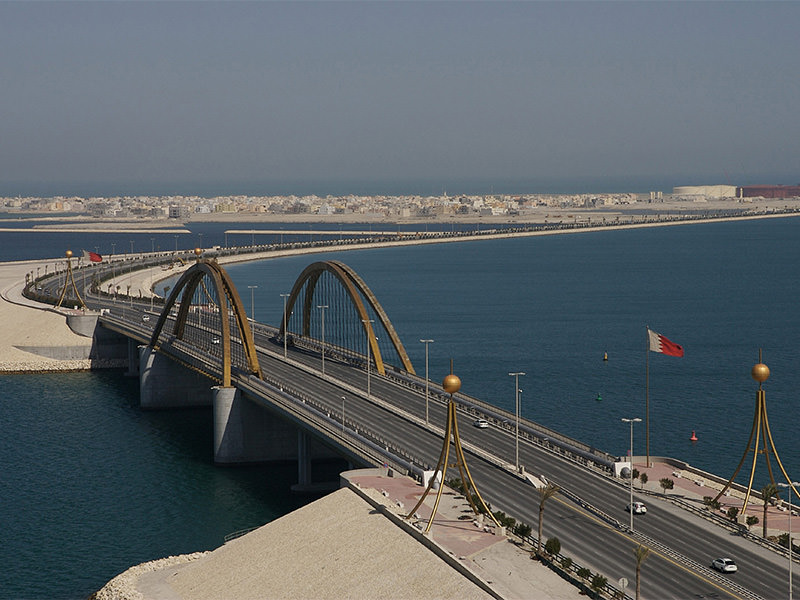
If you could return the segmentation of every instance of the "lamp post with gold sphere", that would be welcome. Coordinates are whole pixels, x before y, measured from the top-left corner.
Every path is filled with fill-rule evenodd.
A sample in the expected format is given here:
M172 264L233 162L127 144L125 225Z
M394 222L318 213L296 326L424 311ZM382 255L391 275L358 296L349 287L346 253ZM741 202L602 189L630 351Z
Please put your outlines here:
M66 258L67 268L65 277L64 286L55 307L60 307L66 295L67 288L71 285L77 299L81 307L85 309L86 306L77 288L74 278L71 266L71 259L73 255L72 251L68 249L65 253Z
M415 506L406 517L414 515L438 480L439 484L436 497L429 520L424 531L429 532L437 511L446 479L446 474L449 463L449 458L451 438L456 457L455 466L459 469L464 495L475 514L480 514L482 510L499 527L498 521L491 512L481 496L472 478L467 466L460 440L457 421L456 406L453 395L459 391L461 386L461 381L452 371L452 360L451 363L451 373L444 378L442 386L444 391L449 395L447 414L447 420L442 450L436 467L432 474L424 492ZM473 497L471 489L475 492Z
M714 499L716 502L730 488L744 462L752 450L753 456L751 470L743 505L739 514L744 516L750 498L758 456L763 455L766 462L771 484L778 486L774 478L770 460L770 451L774 457L780 470L795 493L799 495L781 461L774 443L769 427L766 408L765 392L761 385L770 377L770 371L767 365L762 362L762 353L759 348L759 362L751 368L751 376L758 384L754 419L750 435L742 457L732 476Z

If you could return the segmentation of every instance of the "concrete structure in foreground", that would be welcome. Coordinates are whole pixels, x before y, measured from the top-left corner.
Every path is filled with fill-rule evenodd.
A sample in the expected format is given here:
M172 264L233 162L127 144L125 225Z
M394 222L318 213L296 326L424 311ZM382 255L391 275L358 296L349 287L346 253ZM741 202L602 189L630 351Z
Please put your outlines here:
M342 473L342 488L328 496L230 542L213 551L160 560L133 567L112 580L94 596L95 600L199 600L275 598L293 599L386 598L405 599L430 597L444 599L520 598L577 599L580 591L541 564L530 559L529 549L517 545L495 530L472 521L459 519L469 504L461 497L449 491L438 512L430 537L423 534L413 523L401 520L411 497L419 497L423 487L407 477L393 477L384 469L366 469ZM429 514L430 507L425 505L420 510Z

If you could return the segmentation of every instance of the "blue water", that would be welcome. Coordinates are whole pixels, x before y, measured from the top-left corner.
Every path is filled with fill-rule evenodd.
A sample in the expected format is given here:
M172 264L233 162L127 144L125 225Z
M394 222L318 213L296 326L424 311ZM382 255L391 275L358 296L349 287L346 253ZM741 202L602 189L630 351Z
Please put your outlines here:
M527 417L614 454L626 454L629 432L619 418L645 417L646 325L685 347L683 359L650 353L650 454L676 456L709 471L731 475L742 456L752 423L756 384L749 375L761 348L772 375L765 385L773 435L786 469L800 475L800 457L792 437L798 381L796 340L800 325L796 308L800 280L798 219L789 218L423 246L325 254L316 258L341 260L357 271L381 301L420 373L424 368L424 346L418 339L435 339L429 350L431 379L438 381L447 374L451 357L465 392L513 411L514 381L507 373L521 371L522 412ZM282 312L280 293L289 290L298 273L314 258L304 257L235 265L228 269L240 290L257 283L254 299L257 319L277 324ZM643 425L635 429L635 452L645 454ZM701 442L689 443L693 429Z
M257 320L278 323L283 307L280 294L289 290L299 273L313 260L338 259L354 268L378 296L420 373L424 371L424 345L417 340L430 337L430 378L438 382L448 372L451 357L465 392L512 410L515 385L508 372L521 371L523 415L617 455L626 452L629 432L621 417L644 417L646 325L685 347L683 359L650 353L650 454L674 456L721 475L730 475L741 459L752 423L756 386L749 373L761 347L773 375L765 384L771 429L781 458L794 479L800 476L800 452L793 440L799 372L796 345L800 321L796 308L800 275L800 220L776 219L331 253L228 266L249 311L251 284ZM286 491L295 476L294 467L221 468L213 467L211 415L206 411L139 412L136 382L113 373L2 376L0 451L5 460L0 489L3 542L0 546L0 595L10 598L82 598L133 563L218 546L224 534L273 519L300 502ZM0 261L22 256L61 256L65 234L0 234ZM231 224L203 224L204 244L220 243ZM71 234L70 244L92 248L95 234ZM644 453L643 423L634 429L636 454ZM767 478L762 462L755 477L760 485ZM150 235L139 235L135 244L150 245ZM169 250L175 239L170 235L162 241ZM687 441L693 429L700 442ZM18 235L13 249L7 235Z

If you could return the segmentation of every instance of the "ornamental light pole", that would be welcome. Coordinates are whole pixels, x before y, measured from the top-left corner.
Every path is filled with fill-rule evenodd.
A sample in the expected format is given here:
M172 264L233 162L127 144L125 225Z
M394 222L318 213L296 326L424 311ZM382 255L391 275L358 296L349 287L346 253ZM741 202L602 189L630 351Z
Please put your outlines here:
M254 328L255 323L254 300L254 289L256 289L259 287L256 285L247 285L248 289L250 289L251 295L251 330L255 341L255 326Z
M425 344L425 399L426 403L425 414L425 420L427 426L429 423L429 374L428 370L429 362L429 344L435 341L432 339L420 339L419 341Z
M371 324L374 323L374 319L361 319L365 326L367 345L367 398L369 401L371 397L370 380L370 371L371 355L370 351L372 330Z
M520 376L525 376L526 372L512 372L507 375L515 377L515 405L516 409L515 430L515 465L518 472L520 471L519 452L519 428L520 410L519 385L518 381Z
M345 402L346 398L347 397L343 396L341 397L342 403L342 435L344 435L345 425Z
M629 455L630 459L629 464L630 500L629 504L630 518L630 529L632 533L634 530L634 521L633 514L634 516L633 499L633 424L643 421L641 418L622 418L621 421L624 422L629 423L630 427L630 446Z
M321 311L321 340L322 344L321 347L322 369L323 376L325 372L325 309L330 307L327 305L319 305L317 306Z
M789 571L789 592L788 599L792 600L793 596L792 569L793 558L792 551L793 553L792 538L792 491L794 486L800 485L798 482L792 482L788 483L776 483L777 486L781 488L789 488L789 522L788 527Z
M287 298L291 295L287 293L283 293L279 295L284 299L283 319L284 325L283 323L284 353L284 358L287 358L287 340L288 330L287 307Z

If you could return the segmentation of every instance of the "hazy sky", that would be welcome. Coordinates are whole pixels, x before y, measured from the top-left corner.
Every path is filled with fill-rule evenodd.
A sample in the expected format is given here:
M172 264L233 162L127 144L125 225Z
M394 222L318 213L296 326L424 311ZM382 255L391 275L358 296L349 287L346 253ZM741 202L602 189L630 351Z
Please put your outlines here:
M35 193L174 193L371 192L545 191L589 186L619 189L706 183L800 183L800 2L0 2L0 195Z

